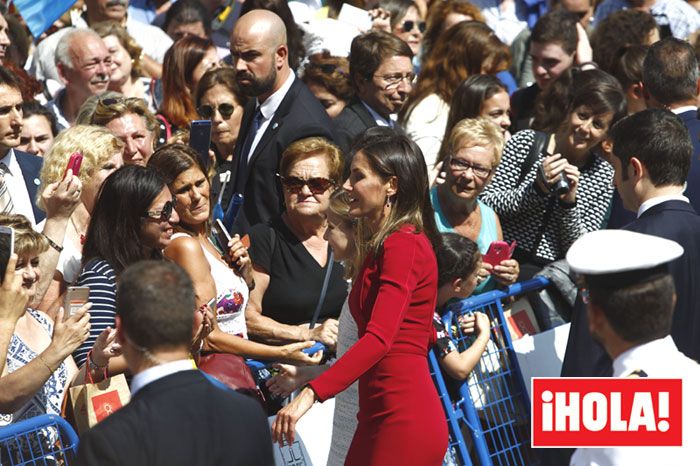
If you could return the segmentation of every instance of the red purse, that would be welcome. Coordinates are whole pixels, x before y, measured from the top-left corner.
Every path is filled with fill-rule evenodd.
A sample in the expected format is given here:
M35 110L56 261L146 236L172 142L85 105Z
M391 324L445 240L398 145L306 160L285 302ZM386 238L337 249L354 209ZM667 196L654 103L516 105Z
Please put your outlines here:
M225 353L205 353L200 356L198 364L199 369L215 378L224 384L236 391L254 397L265 406L265 398L253 379L252 373L242 357L237 355Z

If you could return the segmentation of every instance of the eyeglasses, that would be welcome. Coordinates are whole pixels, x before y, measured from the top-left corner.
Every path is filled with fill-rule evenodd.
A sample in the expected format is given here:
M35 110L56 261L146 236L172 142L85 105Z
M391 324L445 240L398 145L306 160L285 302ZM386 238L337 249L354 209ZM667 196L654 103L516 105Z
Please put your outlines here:
M406 32L410 32L417 26L418 30L422 33L424 33L426 29L426 22L424 21L420 21L406 20L401 24L401 28Z
M381 78L386 84L384 89L389 90L398 88L402 81L406 81L408 85L412 85L413 82L416 76L414 72L410 72L404 74L398 73L386 75L373 75L373 76Z
M235 109L234 105L229 103L222 103L217 106L207 105L209 104L202 105L196 109L200 116L205 119L211 119L217 109L222 118L226 119L230 118L233 113Z
M449 165L452 170L456 173L466 173L470 168L474 175L480 178L486 178L491 174L492 170L487 168L472 164L463 160L457 159L451 157L449 160Z
M148 211L141 215L144 218L148 218L154 220L164 221L168 221L171 216L176 204L176 200L174 198L171 200L166 202L161 210L157 211Z
M295 177L284 177L278 174L282 184L290 193L297 194L301 192L304 186L308 186L308 187L312 194L322 194L335 185L335 182L329 179L321 177L317 177L306 179Z

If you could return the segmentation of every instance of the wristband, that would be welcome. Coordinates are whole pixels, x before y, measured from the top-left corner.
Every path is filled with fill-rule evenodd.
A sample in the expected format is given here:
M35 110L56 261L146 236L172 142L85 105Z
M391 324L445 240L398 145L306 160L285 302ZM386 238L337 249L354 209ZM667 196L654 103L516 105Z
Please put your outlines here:
M42 234L49 244L51 248L55 250L60 254L63 250L64 248L56 243L50 238L46 235L42 233Z
M37 359L42 362L49 371L51 375L55 372L54 371L46 361L45 361L41 355L42 354L37 354Z

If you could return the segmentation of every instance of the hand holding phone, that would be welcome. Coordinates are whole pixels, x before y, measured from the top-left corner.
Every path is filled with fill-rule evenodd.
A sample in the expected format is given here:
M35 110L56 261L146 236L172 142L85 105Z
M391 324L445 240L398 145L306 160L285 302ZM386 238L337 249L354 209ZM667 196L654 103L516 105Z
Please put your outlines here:
M209 152L211 143L211 136L212 124L211 120L195 120L191 122L190 133L189 146L197 152L201 165L205 170L209 170L210 160Z
M482 256L482 261L495 267L503 261L511 258L517 244L515 241L510 245L504 241L493 241L490 245L486 254Z

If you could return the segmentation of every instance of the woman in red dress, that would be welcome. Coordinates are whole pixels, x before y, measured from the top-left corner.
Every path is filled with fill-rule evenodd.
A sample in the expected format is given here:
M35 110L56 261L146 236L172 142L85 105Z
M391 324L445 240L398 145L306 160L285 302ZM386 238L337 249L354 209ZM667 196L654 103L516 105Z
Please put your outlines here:
M369 466L374 465L428 466L441 464L447 447L447 424L428 369L427 354L432 333L432 315L435 307L437 288L437 267L434 250L439 241L429 197L427 168L419 149L411 141L389 129L379 127L368 130L356 146L349 179L343 185L350 199L350 215L361 218L371 236L357 243L364 246L366 257L354 281L349 300L351 312L358 325L360 340L326 372L303 389L298 397L279 412L273 427L273 438L281 443L284 438L293 442L295 424L316 400L323 401L334 396L359 378L359 422L345 465Z

